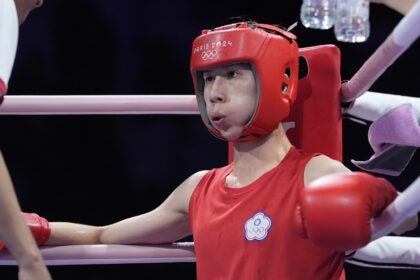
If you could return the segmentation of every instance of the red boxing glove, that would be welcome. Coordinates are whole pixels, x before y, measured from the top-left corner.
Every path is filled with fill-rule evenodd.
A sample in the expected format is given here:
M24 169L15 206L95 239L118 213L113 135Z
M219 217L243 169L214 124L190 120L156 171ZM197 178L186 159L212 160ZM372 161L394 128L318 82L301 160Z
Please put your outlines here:
M35 241L38 245L42 245L46 242L47 242L50 237L51 233L51 230L49 226L49 222L44 218L34 213L23 213L23 217L26 223L30 229L35 240ZM4 246L4 245L0 240L0 251Z
M303 188L298 199L298 205L296 210L295 221L299 231L303 238L309 239L319 246L329 249L339 251L343 251L355 249L362 247L370 241L371 235L371 222L372 218L380 214L397 196L397 192L393 185L383 178L378 178L369 174L361 172L346 174L333 174L322 177L312 182Z
M4 95L6 94L7 88L5 84L1 78L0 79L0 104L2 103L4 99ZM1 246L0 249L1 251Z

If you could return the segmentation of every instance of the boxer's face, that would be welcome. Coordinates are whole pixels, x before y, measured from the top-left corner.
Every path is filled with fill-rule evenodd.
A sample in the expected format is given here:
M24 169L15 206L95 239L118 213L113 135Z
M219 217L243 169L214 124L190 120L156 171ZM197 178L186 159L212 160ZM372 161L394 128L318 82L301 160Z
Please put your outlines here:
M29 13L34 9L43 5L43 0L15 0L16 7L18 15L19 20L19 24L22 24L25 20Z
M257 92L257 88L253 72L248 64L234 64L227 66L219 67L207 70L203 73L204 85L204 97L206 104L207 113L212 124L222 135L227 140L238 140L244 128L249 121L255 109Z

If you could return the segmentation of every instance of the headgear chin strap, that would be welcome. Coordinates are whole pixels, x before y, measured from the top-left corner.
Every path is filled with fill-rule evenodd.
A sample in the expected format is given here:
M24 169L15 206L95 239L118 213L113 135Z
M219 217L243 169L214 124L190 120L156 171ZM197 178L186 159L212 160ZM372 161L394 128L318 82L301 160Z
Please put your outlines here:
M190 69L202 119L212 134L219 138L224 138L221 134L211 123L207 113L204 98L204 83L202 72L215 67L238 63L250 63L256 79L258 91L258 99L254 113L237 142L251 141L262 135L270 134L288 115L292 104L296 98L298 77L298 47L295 35L272 25L243 22L219 27L212 30L203 30L201 35L194 40L193 45L190 65Z

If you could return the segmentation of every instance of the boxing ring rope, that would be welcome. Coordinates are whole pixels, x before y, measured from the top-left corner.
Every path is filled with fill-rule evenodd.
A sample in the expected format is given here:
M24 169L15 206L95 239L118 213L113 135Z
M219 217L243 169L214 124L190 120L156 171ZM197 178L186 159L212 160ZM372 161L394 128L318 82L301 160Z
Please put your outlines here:
M3 103L0 107L0 115L83 115L106 114L199 114L198 106L195 95L67 95L69 96L62 95L42 96L29 95L25 96L5 96Z
M388 37L374 53L370 57L350 80L342 85L341 91L343 101L347 102L355 100L359 96L366 92L385 70L420 36L420 1L417 1L416 3L406 16L402 18L398 25L394 29L392 33Z
M40 250L46 264L49 265L66 265L121 264L146 263L162 263L195 262L195 256L193 242L180 242L176 243L163 245L79 245L57 246L41 246ZM0 254L0 265L17 265L14 258L8 251L2 251Z

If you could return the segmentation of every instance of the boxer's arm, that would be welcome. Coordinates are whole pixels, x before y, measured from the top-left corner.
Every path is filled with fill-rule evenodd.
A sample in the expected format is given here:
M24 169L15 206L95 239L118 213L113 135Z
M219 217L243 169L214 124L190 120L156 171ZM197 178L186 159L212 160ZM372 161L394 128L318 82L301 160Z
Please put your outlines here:
M15 257L20 268L26 271L40 271L35 267L43 266L43 261L37 246L28 228L22 218L21 212L8 171L0 152L0 234L0 238L11 253ZM44 267L42 270L42 275L47 276L48 274ZM50 278L42 278L46 280Z
M324 155L318 155L320 156L313 157L307 164L304 171L304 182L305 186L317 179L323 176L332 174L341 173L351 173L351 170L349 169L340 162L332 159Z
M47 243L48 245L91 244L151 244L167 243L176 241L191 234L188 218L188 213L189 201L192 193L198 183L207 171L202 171L193 175L182 183L160 206L150 212L130 218L121 221L104 227L99 227L69 223L50 223L51 231L51 238Z

